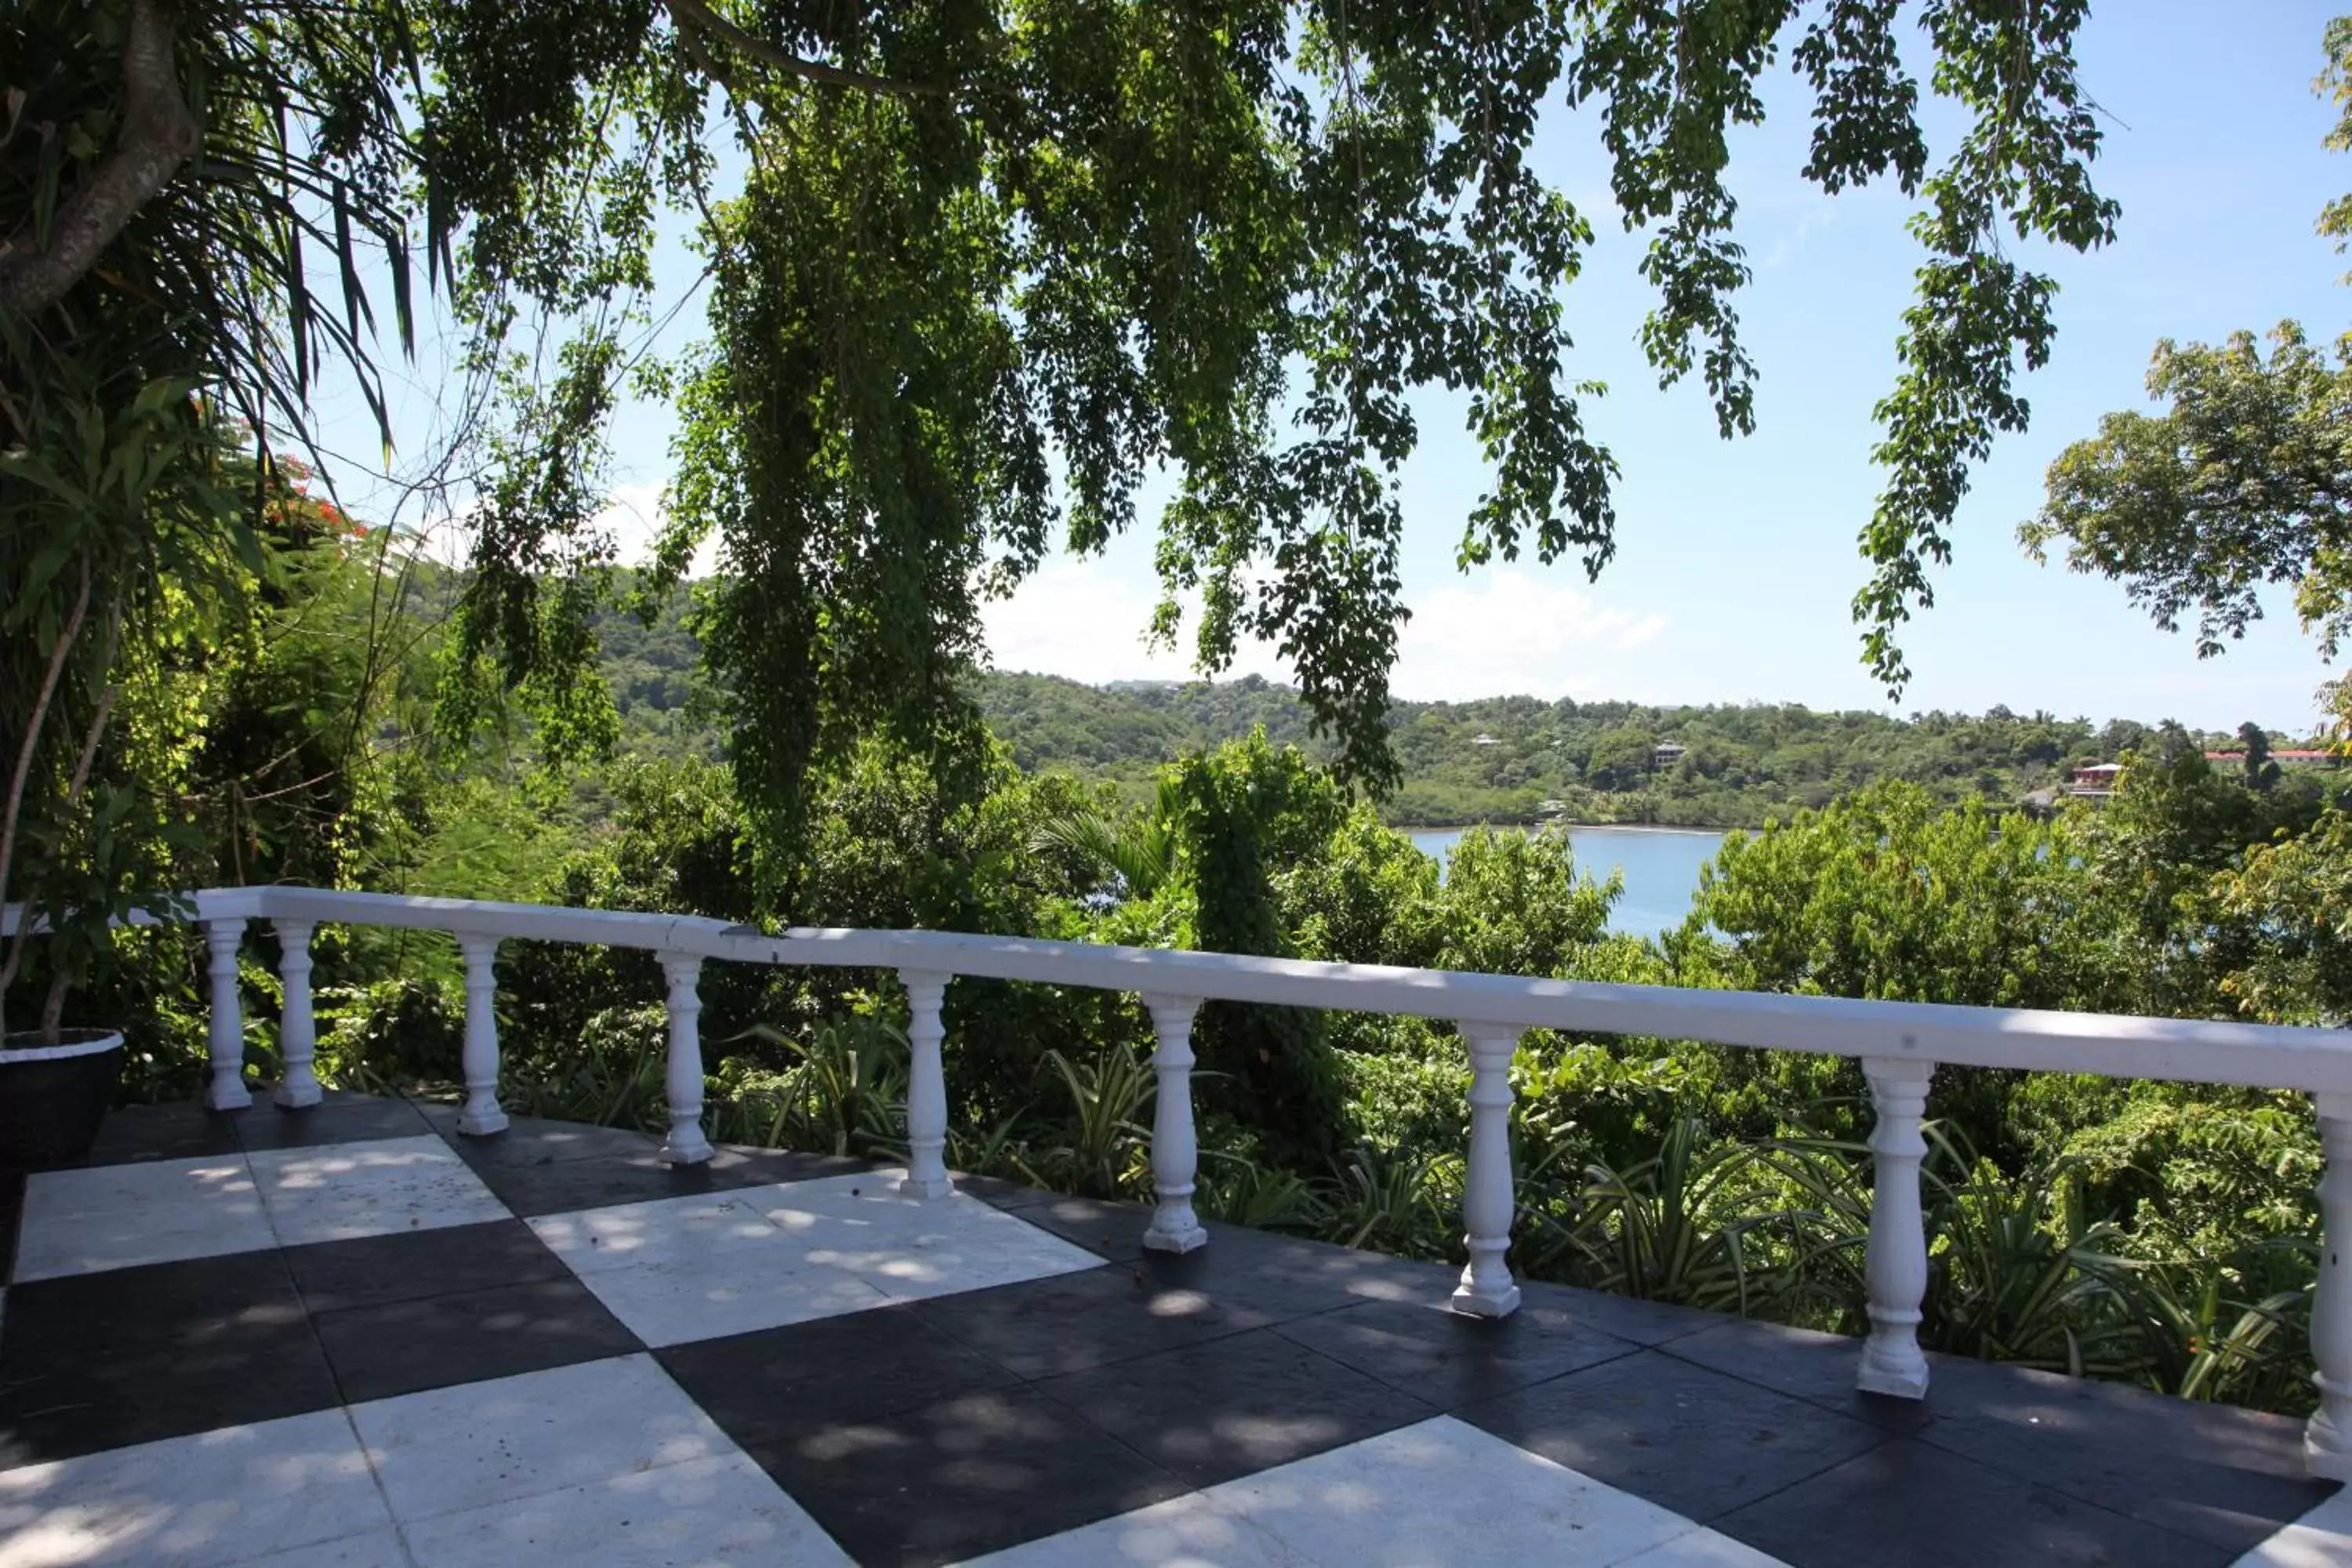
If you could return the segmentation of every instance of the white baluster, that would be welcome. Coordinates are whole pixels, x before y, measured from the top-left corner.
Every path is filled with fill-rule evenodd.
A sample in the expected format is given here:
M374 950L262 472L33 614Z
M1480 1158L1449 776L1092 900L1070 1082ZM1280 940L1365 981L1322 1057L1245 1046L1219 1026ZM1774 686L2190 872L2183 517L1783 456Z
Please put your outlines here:
M467 1010L462 1061L467 1094L457 1130L468 1135L487 1135L505 1131L509 1123L497 1096L499 1059L495 1007L496 986L495 960L499 942L496 938L467 936L458 938L466 971Z
M205 1103L215 1111L248 1108L252 1100L243 1079L244 1046L242 1012L238 973L238 955L247 921L242 918L226 918L205 921L210 990L209 1047L210 1079Z
M2305 1427L2306 1468L2315 1478L2352 1482L2352 1092L2315 1095L2326 1166L2318 1189L2323 1225L2322 1247L2309 1331L2320 1405Z
M1508 1072L1518 1033L1510 1026L1462 1024L1472 1065L1471 1131L1464 1208L1468 1261L1450 1302L1454 1311L1488 1318L1505 1317L1519 1307L1521 1293L1505 1261L1517 1203L1509 1137L1509 1115L1513 1099Z
M1875 1121L1869 1144L1874 1157L1874 1182L1865 1265L1867 1310L1872 1324L1856 1384L1864 1392L1913 1399L1926 1397L1930 1372L1916 1336L1929 1274L1921 1206L1920 1166L1927 1149L1920 1127L1935 1063L1909 1059L1869 1058L1864 1064L1873 1097Z
M309 948L316 928L312 921L280 920L272 922L281 948L280 973L283 994L280 1030L281 1077L273 1097L276 1104L288 1110L317 1106L323 1099L314 1065L316 1037L310 980L313 966Z
M953 1190L943 1161L948 1122L941 1049L944 1032L941 1011L949 974L902 971L899 977L908 994L910 1012L908 1032L911 1050L908 1108L909 1158L908 1173L898 1188L905 1194L925 1198L945 1197Z
M697 987L701 960L692 955L665 953L661 961L667 984L668 1053L666 1085L670 1127L659 1157L672 1165L686 1165L710 1161L714 1152L702 1128L704 1078L698 1035L699 1001Z
M1192 1026L1199 1005L1197 1000L1147 995L1143 1001L1152 1018L1156 1039L1153 1065L1157 1081L1151 1158L1157 1208L1141 1243L1148 1248L1181 1254L1202 1247L1209 1239L1192 1207L1199 1155L1190 1081L1196 1059L1191 1043Z

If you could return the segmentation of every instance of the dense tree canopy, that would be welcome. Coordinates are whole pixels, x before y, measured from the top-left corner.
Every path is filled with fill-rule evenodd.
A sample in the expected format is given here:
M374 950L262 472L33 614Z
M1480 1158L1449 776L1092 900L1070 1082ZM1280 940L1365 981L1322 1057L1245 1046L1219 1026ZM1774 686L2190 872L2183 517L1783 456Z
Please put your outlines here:
M413 253L471 331L473 384L498 392L495 416L460 409L479 542L466 654L534 697L551 731L608 740L609 712L581 694L597 582L603 429L625 385L674 393L686 413L668 564L715 535L725 571L703 611L747 805L775 830L803 817L811 768L875 731L944 759L971 754L960 679L978 646L978 605L1061 544L1088 552L1135 523L1139 484L1165 463L1177 486L1159 525L1166 637L1196 595L1195 647L1213 669L1247 636L1279 646L1349 776L1392 784L1386 686L1400 623L1398 468L1416 446L1415 389L1459 391L1491 478L1460 519L1465 565L1526 552L1600 569L1612 551L1612 458L1585 433L1566 297L1598 221L1528 163L1538 115L1561 104L1594 114L1612 163L1614 217L1650 238L1643 270L1659 295L1642 340L1662 380L1701 375L1727 435L1750 426L1753 377L1734 303L1748 274L1726 169L1732 132L1763 115L1767 69L1787 59L1814 117L1807 175L1829 192L1882 178L1917 196L1924 260L1885 418L1885 490L1863 539L1875 575L1856 604L1876 668L1901 682L1893 628L1927 593L1971 464L2027 415L2014 375L2049 353L2052 284L2002 247L2004 231L2086 247L2108 237L2114 211L2087 179L2099 135L2072 58L2083 1L1832 0L1660 7L1637 0L1161 4L1072 0L807 5L782 0L372 0L357 5L33 0L0 26L11 90L0 301L12 340L8 405L50 409L57 365L130 364L301 437L319 363L344 361L371 386L379 270L404 331ZM682 364L648 362L640 328L682 304L656 287L651 247L673 220L689 227L710 279L708 341ZM135 363L94 324L151 300L169 327ZM1922 131L1924 87L1958 110L1960 137L1937 163ZM50 444L54 425L16 422L11 451ZM1925 82L1905 62L1906 23L1924 35ZM340 306L311 292L324 265Z

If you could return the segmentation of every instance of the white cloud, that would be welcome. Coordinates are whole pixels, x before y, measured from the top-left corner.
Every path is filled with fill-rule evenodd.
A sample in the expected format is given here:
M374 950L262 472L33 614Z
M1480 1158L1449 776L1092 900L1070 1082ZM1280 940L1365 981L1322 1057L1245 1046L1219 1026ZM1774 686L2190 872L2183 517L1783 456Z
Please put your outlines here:
M1591 593L1576 584L1506 567L1451 584L1423 596L1402 632L1394 685L1398 696L1421 700L1455 700L1520 692L1552 699L1564 695L1621 694L1645 684L1639 654L1665 632L1669 624L1663 614L1602 605Z
M1394 686L1398 696L1418 700L1461 700L1515 693L1542 696L1617 694L1649 685L1644 653L1668 628L1662 614L1603 605L1581 585L1505 568L1449 584L1410 602L1414 613L1402 633ZM1192 677L1189 617L1177 651L1150 648L1143 637L1157 594L1153 584L1105 562L1059 558L1047 562L1012 598L987 605L982 616L992 664L999 669L1058 675L1094 684L1124 679L1181 679ZM1280 680L1289 674L1272 647L1245 643L1227 677L1255 672Z
M655 542L668 521L663 502L665 484L633 483L614 487L605 505L593 518L594 525L612 533L618 561L626 565L642 565L651 559ZM706 577L718 570L718 542L715 537L706 539L697 549L688 567L688 578Z
M1185 679L1193 678L1192 634L1198 623L1189 615L1175 650L1147 646L1145 637L1158 596L1156 586L1102 561L1059 557L1048 560L1009 597L984 605L982 620L992 666L1001 670L1056 675L1093 684L1131 679ZM1285 668L1271 647L1245 642L1222 679L1255 672L1272 679L1285 679Z
M667 519L661 504L665 486L641 483L618 485L609 494L606 504L592 520L595 527L611 532L619 561L635 565L650 558L654 542Z

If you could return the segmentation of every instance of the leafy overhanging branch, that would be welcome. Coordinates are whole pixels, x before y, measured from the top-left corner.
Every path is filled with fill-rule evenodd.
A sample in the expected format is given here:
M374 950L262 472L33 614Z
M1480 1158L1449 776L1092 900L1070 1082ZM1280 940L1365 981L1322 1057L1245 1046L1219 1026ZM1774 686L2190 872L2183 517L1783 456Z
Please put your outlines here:
M728 47L770 68L806 81L865 91L915 97L940 97L949 90L943 84L904 80L839 68L795 55L736 26L701 0L664 0L674 17L687 27L724 42Z

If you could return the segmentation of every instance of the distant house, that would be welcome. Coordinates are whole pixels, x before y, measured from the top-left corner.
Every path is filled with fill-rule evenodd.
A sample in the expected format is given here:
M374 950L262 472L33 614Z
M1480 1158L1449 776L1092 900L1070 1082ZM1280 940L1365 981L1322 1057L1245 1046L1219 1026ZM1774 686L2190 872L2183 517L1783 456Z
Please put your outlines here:
M1473 737L1470 743L1475 746L1485 747L1492 746L1499 743L1496 738L1490 734L1482 732Z
M1680 743L1669 741L1657 743L1654 748L1653 763L1654 767L1667 767L1680 761L1686 753L1687 748Z
M2122 770L2122 764L2105 763L2076 768L2072 771L2065 787L2069 795L2088 798L2105 798L2113 795L2116 778Z

